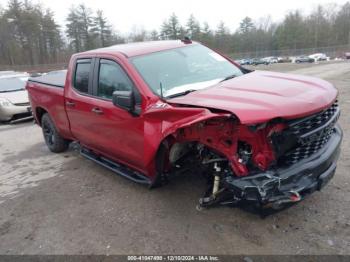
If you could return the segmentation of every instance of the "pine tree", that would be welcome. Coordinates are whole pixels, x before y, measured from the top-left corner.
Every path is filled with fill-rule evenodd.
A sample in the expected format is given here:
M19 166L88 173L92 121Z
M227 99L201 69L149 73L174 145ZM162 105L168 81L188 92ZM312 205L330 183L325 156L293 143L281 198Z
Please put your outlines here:
M250 32L254 29L254 23L253 23L251 18L249 17L245 17L240 23L240 29L239 29L242 34L246 34Z
M81 36L81 30L79 24L79 17L75 8L73 6L70 10L70 11L66 20L68 22L66 25L66 32L67 36L70 41L70 44L72 48L73 48L75 52L79 52L83 50L83 48Z
M171 39L175 40L176 39L180 39L183 32L184 31L180 24L177 16L176 16L174 12L167 21L164 21L161 27L161 35L162 39Z
M104 17L103 12L102 10L98 10L96 14L96 17L93 18L93 26L91 30L95 35L95 36L98 40L98 44L96 44L100 47L105 47L111 44L112 34L111 27L108 23L107 19Z
M195 18L193 14L191 14L186 24L186 35L190 37L190 38L194 40L198 40L200 39L201 31L200 25L198 21Z
M223 51L224 52L229 52L231 46L230 39L230 34L229 29L228 29L223 21L222 20L219 24L215 33L215 44L218 49Z
M78 8L76 13L78 18L78 25L81 39L84 50L89 50L94 48L94 36L92 31L93 23L92 13L91 9L87 8L84 4L79 4Z
M202 29L202 31L200 37L200 41L207 45L212 46L214 45L214 38L212 30L210 28L209 24L206 22L204 22Z

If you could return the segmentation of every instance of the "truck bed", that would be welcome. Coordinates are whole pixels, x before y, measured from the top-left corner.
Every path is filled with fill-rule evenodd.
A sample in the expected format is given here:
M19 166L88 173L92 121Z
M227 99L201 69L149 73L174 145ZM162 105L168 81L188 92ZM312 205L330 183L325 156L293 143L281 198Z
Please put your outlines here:
M47 85L64 88L67 72L67 70L61 70L57 71L53 71L41 76L37 77L32 77L28 79L28 81L42 84Z
M70 126L65 107L64 86L66 80L65 79L67 72L66 70L62 71L54 71L39 77L31 77L28 81L26 87L28 91L29 96L33 110L34 114L42 115L42 112L48 112L50 116L53 120L57 128L61 135L70 140L71 136L69 126ZM41 119L39 117L38 124L40 124Z

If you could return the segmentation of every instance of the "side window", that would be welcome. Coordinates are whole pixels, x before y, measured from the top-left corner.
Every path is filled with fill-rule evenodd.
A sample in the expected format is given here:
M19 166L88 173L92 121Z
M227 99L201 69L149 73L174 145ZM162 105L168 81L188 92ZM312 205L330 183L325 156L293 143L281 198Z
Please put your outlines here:
M88 93L89 79L91 64L91 59L81 59L83 60L78 60L76 66L74 81L74 87L80 92L84 93Z
M132 91L133 85L131 81L121 67L117 63L107 60L101 60L99 70L98 85L97 92L97 96L108 99L112 99L112 95L114 91Z

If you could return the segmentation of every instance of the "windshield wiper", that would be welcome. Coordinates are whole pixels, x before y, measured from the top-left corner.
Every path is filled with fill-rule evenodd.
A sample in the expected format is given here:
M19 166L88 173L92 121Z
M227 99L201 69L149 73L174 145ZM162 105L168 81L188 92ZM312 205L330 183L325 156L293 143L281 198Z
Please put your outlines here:
M198 90L192 89L188 90L187 90L183 92L182 92L167 96L164 98L173 98L186 95L192 92L196 91Z
M230 75L226 77L222 80L218 83L220 83L234 78L238 76L234 74L233 74L231 75Z

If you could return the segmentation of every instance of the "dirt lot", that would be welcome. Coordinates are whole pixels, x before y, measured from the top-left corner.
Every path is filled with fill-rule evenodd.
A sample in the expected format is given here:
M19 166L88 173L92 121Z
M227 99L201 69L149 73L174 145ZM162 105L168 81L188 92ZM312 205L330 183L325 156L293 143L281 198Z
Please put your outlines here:
M336 176L322 192L317 192L294 207L264 219L236 208L216 208L198 212L195 207L203 189L204 181L195 173L174 181L166 187L151 190L126 180L82 157L72 148L69 152L57 155L49 152L45 145L39 128L30 122L13 125L0 125L0 254L175 254L337 254L350 254L350 124L348 116L350 109L350 62L314 64L300 65L285 64L258 67L264 69L310 75L324 78L335 84L340 92L339 98L342 109L341 124L345 132L342 153Z

